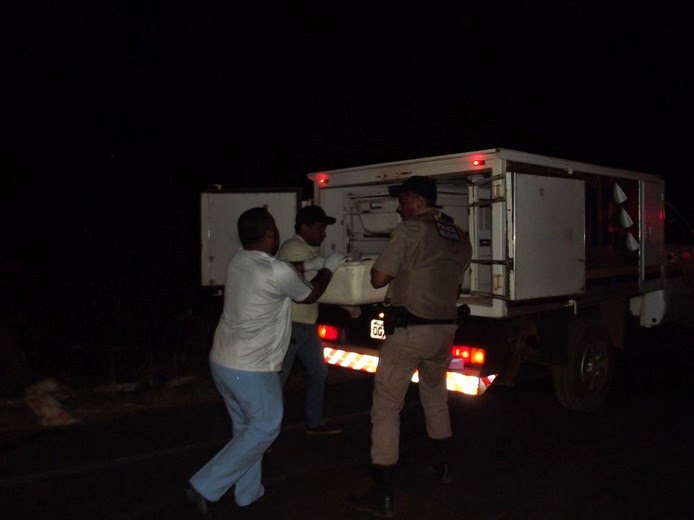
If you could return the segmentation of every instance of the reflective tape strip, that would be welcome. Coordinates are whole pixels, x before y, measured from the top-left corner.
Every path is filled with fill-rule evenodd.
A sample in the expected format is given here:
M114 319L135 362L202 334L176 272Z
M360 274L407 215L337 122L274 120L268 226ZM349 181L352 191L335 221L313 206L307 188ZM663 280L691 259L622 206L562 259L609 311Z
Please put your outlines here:
M378 356L367 354L362 354L329 347L324 347L324 356L326 363L333 365L371 373L375 373L378 365ZM490 375L481 377L466 375L459 372L447 372L447 386L448 390L474 396L478 396L482 395L495 379L497 375ZM418 371L412 376L412 382L419 383Z
M375 373L378 363L378 357L366 354L360 354L339 349L324 347L324 357L327 363L334 365L368 372Z
M481 387L480 395L485 392L487 388L489 388L498 375L494 374L490 374L490 375L483 377L480 378L480 389Z

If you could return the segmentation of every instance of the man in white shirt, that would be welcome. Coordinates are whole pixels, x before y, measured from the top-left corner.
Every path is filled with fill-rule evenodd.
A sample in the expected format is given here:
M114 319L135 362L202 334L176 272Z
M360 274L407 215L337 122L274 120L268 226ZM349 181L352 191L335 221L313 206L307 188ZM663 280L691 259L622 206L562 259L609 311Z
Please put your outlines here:
M342 258L337 254L327 258L315 277L309 283L291 265L274 257L279 247L279 233L273 217L265 208L251 208L240 215L238 222L238 232L242 247L232 257L227 265L223 312L217 328L209 358L212 378L223 399L233 424L233 437L217 454L190 479L186 493L204 516L210 514L212 503L217 502L233 485L236 504L247 507L264 495L265 490L261 481L262 456L279 434L283 415L282 387L279 374L291 335L290 304L292 300L309 303L315 301L323 293Z
M283 362L281 374L282 385L285 385L291 373L295 358L298 357L305 369L305 434L310 435L330 435L342 433L342 428L323 419L325 389L328 370L324 359L322 343L317 334L316 325L319 309L317 301L310 304L292 302L291 307L291 341ZM326 236L326 226L336 223L336 218L327 215L320 206L310 205L300 209L295 220L295 235L283 243L278 252L278 258L290 262L302 262L308 271L322 267L326 259L319 256L319 247ZM309 276L315 273L309 272Z

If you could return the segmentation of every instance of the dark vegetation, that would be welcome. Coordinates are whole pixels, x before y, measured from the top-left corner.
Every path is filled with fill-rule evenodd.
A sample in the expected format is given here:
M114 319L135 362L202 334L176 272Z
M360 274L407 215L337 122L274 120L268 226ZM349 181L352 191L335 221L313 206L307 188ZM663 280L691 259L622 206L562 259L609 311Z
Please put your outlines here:
M26 247L4 252L0 257L0 397L19 395L26 386L41 378L52 377L80 386L94 386L135 381L149 385L158 385L170 378L185 375L190 365L206 359L221 306L221 299L203 291L198 284L195 227L161 227L157 238L151 228L148 240L124 242L111 248L105 244L71 241L39 254Z

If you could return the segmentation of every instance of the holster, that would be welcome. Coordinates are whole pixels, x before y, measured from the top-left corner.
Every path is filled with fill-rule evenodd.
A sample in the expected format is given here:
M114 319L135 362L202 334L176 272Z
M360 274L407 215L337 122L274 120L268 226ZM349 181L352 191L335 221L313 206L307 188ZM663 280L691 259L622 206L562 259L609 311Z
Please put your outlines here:
M409 313L405 307L391 306L386 310L384 320L384 330L386 335L392 334L396 328L403 327L407 327L408 323L408 317Z

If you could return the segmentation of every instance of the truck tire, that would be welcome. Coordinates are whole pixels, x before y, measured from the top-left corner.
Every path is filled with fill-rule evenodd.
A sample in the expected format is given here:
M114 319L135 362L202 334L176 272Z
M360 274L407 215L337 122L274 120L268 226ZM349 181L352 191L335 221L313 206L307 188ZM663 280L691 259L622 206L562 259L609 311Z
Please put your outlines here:
M599 322L590 320L574 320L569 325L566 364L552 367L552 377L555 394L559 402L567 409L582 412L592 412L601 407L608 397L614 373L616 360L616 354L606 330Z

